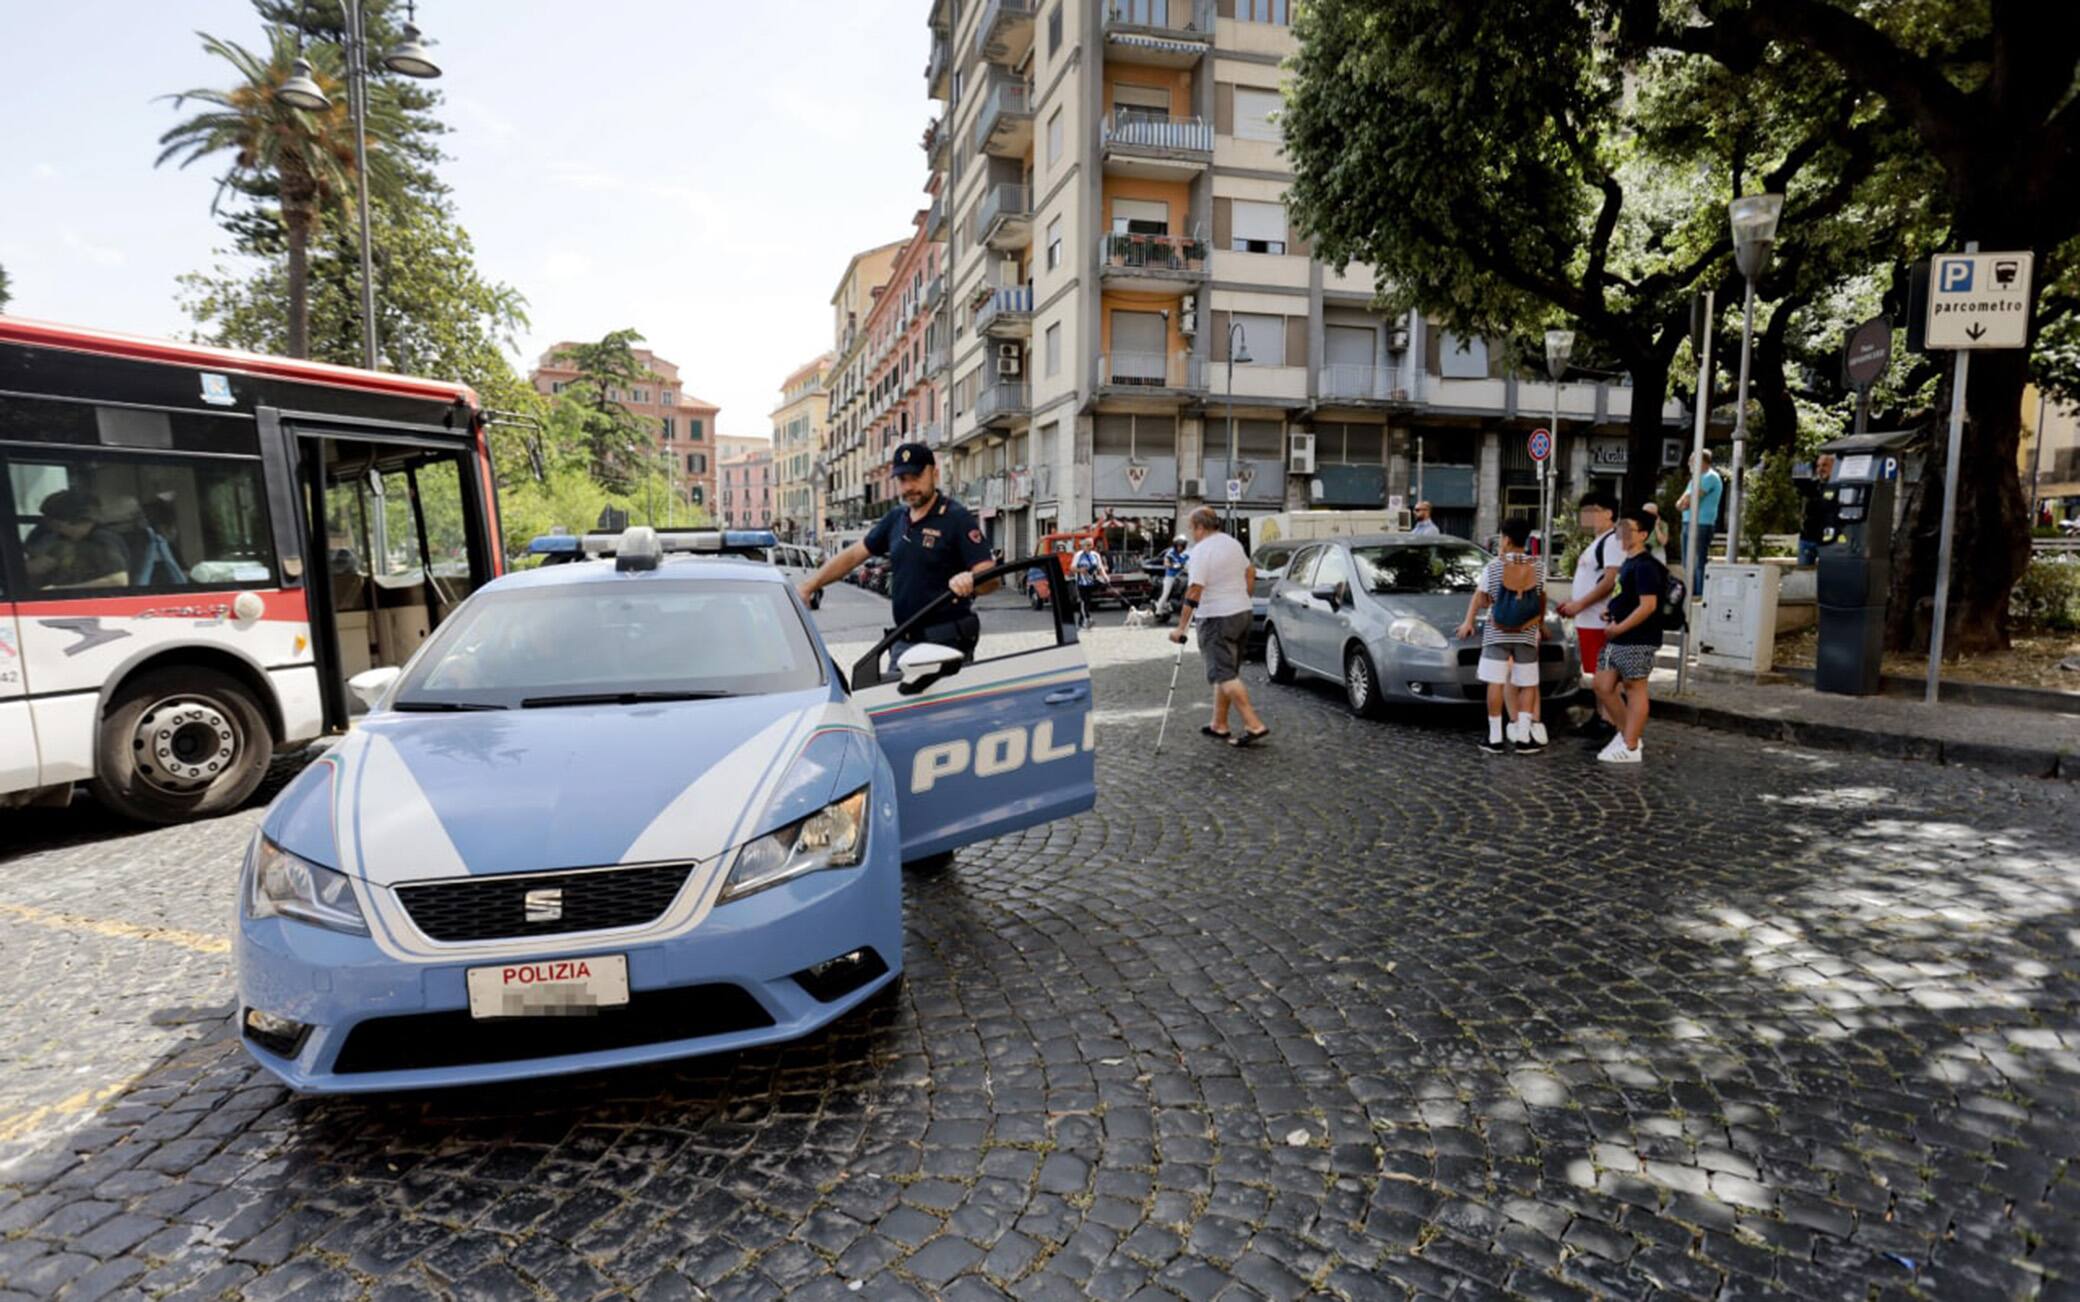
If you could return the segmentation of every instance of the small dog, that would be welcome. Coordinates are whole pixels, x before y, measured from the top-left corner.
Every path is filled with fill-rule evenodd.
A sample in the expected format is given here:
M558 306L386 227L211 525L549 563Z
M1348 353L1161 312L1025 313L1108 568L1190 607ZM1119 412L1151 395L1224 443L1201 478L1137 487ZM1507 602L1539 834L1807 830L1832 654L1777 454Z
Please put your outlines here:
M1149 607L1129 606L1127 610L1124 627L1131 629L1144 628L1153 626L1154 617L1153 612Z

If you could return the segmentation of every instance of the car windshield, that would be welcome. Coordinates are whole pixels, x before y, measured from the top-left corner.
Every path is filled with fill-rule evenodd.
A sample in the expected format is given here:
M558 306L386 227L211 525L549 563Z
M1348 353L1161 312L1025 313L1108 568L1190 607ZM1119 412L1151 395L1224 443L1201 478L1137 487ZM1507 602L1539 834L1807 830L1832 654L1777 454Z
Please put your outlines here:
M393 703L400 709L492 708L621 700L753 695L813 688L824 682L822 663L802 619L779 583L742 580L674 580L648 577L487 590L464 603L442 626L400 686Z
M1469 543L1434 545L1409 544L1363 546L1352 549L1360 582L1374 594L1424 594L1469 593L1475 591L1482 570L1489 558L1487 552Z

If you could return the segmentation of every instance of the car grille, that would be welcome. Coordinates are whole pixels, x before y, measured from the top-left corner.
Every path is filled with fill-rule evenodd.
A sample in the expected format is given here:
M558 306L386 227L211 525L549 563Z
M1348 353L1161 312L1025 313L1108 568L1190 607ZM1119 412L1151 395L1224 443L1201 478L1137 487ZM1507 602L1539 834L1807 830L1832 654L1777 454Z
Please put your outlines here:
M453 942L550 935L638 926L654 921L670 907L693 867L690 862L565 873L482 877L396 887L396 892L416 926L432 940ZM553 911L544 892L558 892Z
M376 1018L361 1022L350 1031L332 1069L340 1074L414 1070L538 1059L702 1038L772 1026L773 1018L746 990L729 982L631 993L629 1004L582 1016L475 1019L465 1010Z
M1540 662L1555 663L1563 661L1565 657L1565 650L1562 645L1551 641L1545 641L1540 644L1539 655ZM1458 653L1458 663L1463 667L1472 667L1478 664L1482 653L1480 645L1461 649Z

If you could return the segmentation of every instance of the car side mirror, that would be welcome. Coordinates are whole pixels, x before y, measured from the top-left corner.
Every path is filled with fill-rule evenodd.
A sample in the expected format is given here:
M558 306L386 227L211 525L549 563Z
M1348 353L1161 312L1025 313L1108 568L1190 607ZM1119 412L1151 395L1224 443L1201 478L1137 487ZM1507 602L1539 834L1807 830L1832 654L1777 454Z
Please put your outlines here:
M933 683L957 673L965 660L960 649L928 643L914 645L904 652L895 666L901 678L898 695L914 695L922 692Z
M366 707L373 708L401 675L402 670L395 666L382 666L363 671L348 679L347 686Z
M1335 585L1321 585L1313 588L1311 594L1314 599L1327 603L1333 610L1339 603L1339 587Z

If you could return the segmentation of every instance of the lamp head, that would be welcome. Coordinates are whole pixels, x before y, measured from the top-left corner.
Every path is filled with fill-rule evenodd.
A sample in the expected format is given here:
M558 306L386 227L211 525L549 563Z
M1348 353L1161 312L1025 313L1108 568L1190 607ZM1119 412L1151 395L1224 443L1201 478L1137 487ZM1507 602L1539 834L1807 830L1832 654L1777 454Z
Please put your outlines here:
M409 20L402 29L402 41L383 56L383 63L386 68L401 75L424 79L439 78L441 70L424 47L421 32Z
M326 111L332 107L331 101L314 79L312 66L307 59L299 56L292 64L291 75L274 93L278 102L297 109L314 112Z
M1575 338L1575 331L1555 328L1547 331L1545 335L1546 358L1550 377L1557 381L1567 368Z
M1759 194L1734 199L1729 206L1729 218L1737 263L1745 276L1751 279L1759 275L1766 266L1776 235L1784 200L1782 194Z

